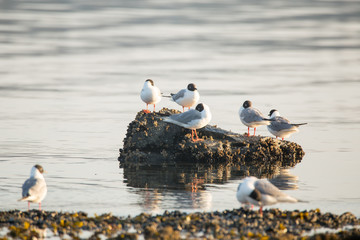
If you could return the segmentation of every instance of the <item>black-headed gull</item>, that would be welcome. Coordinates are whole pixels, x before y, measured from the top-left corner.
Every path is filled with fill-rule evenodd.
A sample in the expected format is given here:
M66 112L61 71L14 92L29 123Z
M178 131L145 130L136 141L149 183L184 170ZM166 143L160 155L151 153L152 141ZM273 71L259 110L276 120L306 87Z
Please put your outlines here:
M172 93L170 94L173 101L174 101L180 105L182 106L184 113L184 108L187 107L190 109L190 107L194 106L199 100L200 96L195 84L191 83L189 84L188 85L186 89L183 89L178 92L179 93L174 94Z
M260 214L262 214L262 207L267 205L271 205L275 204L279 202L288 202L293 203L298 202L298 200L284 193L266 179L259 179L255 177L251 176L244 179L242 183L239 184L237 191L236 196L239 202L243 204L251 204L260 207Z
M140 94L141 99L146 103L146 110L143 111L146 113L150 113L149 109L148 111L148 106L149 104L154 106L154 113L155 111L155 107L156 103L160 102L162 96L160 91L159 88L154 85L154 81L150 79L147 79L145 82Z
M250 128L254 128L254 137L255 135L256 129L258 126L265 125L269 125L271 120L264 117L264 115L257 109L252 107L252 102L248 100L246 100L243 104L241 108L239 110L239 116L242 123L248 127L248 136L250 136L249 130Z
M179 114L175 114L168 117L163 120L166 122L172 123L185 128L193 130L192 131L192 139L195 143L197 141L204 140L198 138L196 130L205 126L210 122L212 116L209 108L206 104L200 103L196 106L196 108L195 109L191 109L185 112ZM194 134L195 132L196 139L194 139Z
M290 123L290 122L287 118L280 116L280 114L276 109L272 109L269 114L270 118L271 120L272 118L271 124L267 126L269 132L275 136L278 137L282 138L283 141L285 137L289 137L292 134L299 131L299 126L307 124L307 123L294 124Z
M39 210L41 210L41 203L42 201L45 197L47 193L47 188L45 180L43 176L43 171L44 173L43 167L39 165L36 165L31 168L30 178L27 179L24 183L22 187L22 198L18 200L21 201L28 201L28 210L30 210L30 202L40 203L39 204Z

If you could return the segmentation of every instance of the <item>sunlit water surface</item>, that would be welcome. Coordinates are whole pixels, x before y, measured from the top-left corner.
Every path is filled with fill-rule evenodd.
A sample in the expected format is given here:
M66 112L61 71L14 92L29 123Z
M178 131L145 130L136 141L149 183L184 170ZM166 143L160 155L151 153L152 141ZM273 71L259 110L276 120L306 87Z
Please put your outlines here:
M294 122L309 122L289 139L301 145L306 153L302 162L293 168L280 171L273 181L288 194L309 202L294 204L281 204L274 206L283 209L319 209L336 213L350 211L360 217L359 130L360 124L360 1L234 1L163 1L159 0L143 1L19 1L1 0L0 7L0 210L27 209L27 203L17 202L21 194L21 185L29 175L31 166L38 163L46 169L45 177L48 185L48 194L42 205L44 210L69 211L84 211L92 214L110 212L119 216L135 215L141 212L161 213L165 210L204 211L231 209L240 207L235 196L237 186L243 177L230 169L151 169L126 173L118 165L117 159L128 124L144 106L138 95L145 79L152 78L163 93L175 92L191 82L196 83L203 102L210 106L213 116L211 123L228 130L243 133L248 129L240 123L237 112L243 102L248 99L265 114L274 108ZM164 98L157 107L181 108L174 103ZM258 129L258 134L270 136L265 127Z

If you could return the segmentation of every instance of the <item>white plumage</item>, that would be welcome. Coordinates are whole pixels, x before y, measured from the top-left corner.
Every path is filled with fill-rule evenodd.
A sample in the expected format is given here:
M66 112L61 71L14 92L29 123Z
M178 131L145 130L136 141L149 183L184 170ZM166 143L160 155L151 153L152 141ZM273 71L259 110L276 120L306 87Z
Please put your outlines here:
M149 104L154 106L154 112L155 110L155 105L159 102L161 101L161 93L159 89L159 88L154 85L154 81L150 79L147 79L144 84L144 85L140 94L141 99L146 103L146 108L145 112L151 112L148 110L148 106Z
M244 179L242 183L239 184L237 191L236 196L239 202L243 204L251 204L260 207L260 213L262 213L262 207L267 205L271 205L275 204L279 202L288 202L293 203L298 202L298 200L284 193L266 179L259 179L255 177L251 176Z
M257 109L252 107L252 102L248 100L244 102L242 106L239 110L239 116L242 123L248 127L248 136L250 135L249 130L250 128L254 128L254 135L255 137L256 128L259 126L264 125L268 125L270 124L270 120L265 118L263 114Z
M197 141L202 140L197 137L197 135L196 130L205 126L210 122L212 116L209 108L206 104L200 103L196 106L196 108L179 114L175 114L168 117L163 120L166 122L172 123L185 128L193 130L192 131L192 139L193 141ZM193 137L194 132L197 138L195 140Z
M183 107L183 113L184 111L184 107L188 107L190 110L190 107L194 106L199 100L200 96L195 85L196 84L191 83L189 84L188 85L186 89L183 89L179 91L179 92L175 94L171 94L171 99Z
M274 109L270 111L269 115L271 120L271 124L267 126L268 131L275 136L283 139L288 137L292 134L296 132L299 132L299 126L307 124L307 123L294 124L290 123L290 122L287 118L280 116L280 113L276 110Z
M39 210L41 210L41 203L42 201L45 197L47 193L47 188L45 180L43 176L44 169L39 165L34 165L31 170L30 177L24 183L22 187L22 198L18 200L21 201L28 201L28 210L30 207L30 202L40 203L39 204Z

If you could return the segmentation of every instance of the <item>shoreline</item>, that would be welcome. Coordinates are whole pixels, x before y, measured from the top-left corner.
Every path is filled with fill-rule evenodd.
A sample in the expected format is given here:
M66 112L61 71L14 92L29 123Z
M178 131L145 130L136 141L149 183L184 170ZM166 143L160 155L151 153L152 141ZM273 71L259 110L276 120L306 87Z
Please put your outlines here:
M297 210L291 211L274 208L264 210L263 217L256 211L244 208L210 212L202 212L188 213L177 211L166 211L162 214L153 215L145 213L132 217L118 217L108 213L91 217L85 212L64 212L31 210L22 212L18 210L0 211L0 239L14 238L21 239L34 237L38 238L47 237L40 235L47 229L56 237L78 239L84 239L83 233L87 231L87 239L141 239L248 239L252 238L261 239L342 239L353 237L360 237L360 219L350 212L346 212L340 215L329 213L323 213L318 209L301 211ZM328 233L315 233L324 230Z

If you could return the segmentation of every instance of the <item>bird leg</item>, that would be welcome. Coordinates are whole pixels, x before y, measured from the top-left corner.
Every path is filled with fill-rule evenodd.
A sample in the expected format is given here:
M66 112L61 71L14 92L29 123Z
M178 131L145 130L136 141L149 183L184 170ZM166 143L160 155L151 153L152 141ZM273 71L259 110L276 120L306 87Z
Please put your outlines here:
M263 213L262 206L260 206L259 212L262 217L263 215Z
M184 106L182 106L183 110L184 113Z
M147 113L151 113L150 112L148 109L148 104L146 104L146 111L144 108L143 112L147 114Z
M188 110L190 110L190 107L188 107Z
M254 135L255 137L256 128L255 126L254 131Z
M203 139L199 139L197 134L196 129L192 129L192 140L195 142L199 141L203 141ZM195 132L196 139L193 138L194 132Z
M250 127L248 127L248 136L250 136L249 131Z
M39 202L39 211L41 211L41 202Z
M284 140L284 138L281 139Z
M154 105L154 113L155 111L155 103Z

